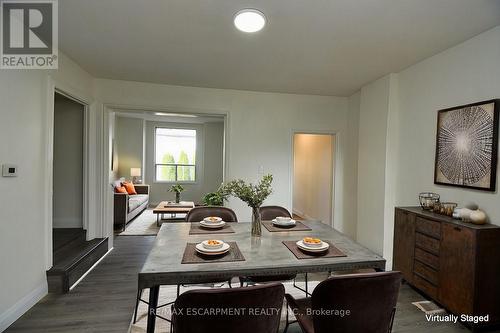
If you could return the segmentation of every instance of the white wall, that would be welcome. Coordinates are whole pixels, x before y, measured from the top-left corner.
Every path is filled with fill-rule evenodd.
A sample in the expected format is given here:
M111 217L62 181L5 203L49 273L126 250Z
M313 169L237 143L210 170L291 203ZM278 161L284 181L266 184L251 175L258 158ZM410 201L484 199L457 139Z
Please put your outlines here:
M84 114L85 110L84 106L57 93L54 104L54 141L53 186L53 228L83 228L83 163L84 141Z
M0 178L0 268L0 332L46 293L46 271L47 239L51 239L47 233L45 217L48 209L53 207L46 207L48 193L45 187L48 171L46 161L46 129L48 76L50 75L60 84L82 94L92 94L92 78L74 63L60 52L59 57L59 71L23 70L0 70L0 113L2 117L0 124L0 164L9 163L18 165L19 175L15 178ZM28 202L30 209L25 209Z
M293 212L308 219L317 219L327 224L331 223L333 203L333 190L334 144L334 135L302 134L295 134L294 139L294 176L293 193Z
M117 116L115 119L115 143L116 151L115 151L117 166L117 178L125 177L128 181L132 179L130 172L131 168L141 168L141 172L144 172L143 159L144 133L145 121L141 119Z
M291 196L292 130L336 132L340 138L339 149L339 164L344 172L335 178L341 180L337 189L341 193L347 188L353 187L352 178L346 176L351 169L351 164L345 165L349 153L344 151L348 143L355 135L348 131L347 98L252 92L175 86L119 81L99 79L96 83L98 98L108 105L123 105L135 108L219 114L228 114L227 152L227 179L241 178L251 181L259 180L259 170L261 165L264 172L274 174L274 192L267 202L291 208ZM251 217L251 210L238 200L231 200L230 207L235 208L240 219L249 221ZM354 210L352 201L345 201L335 209L335 217L339 222L345 211Z
M397 205L418 205L418 193L424 191L438 192L443 200L456 202L462 205L469 201L476 202L489 215L492 223L500 225L500 195L498 189L500 185L497 179L497 191L493 193L442 186L433 185L437 110L441 109L500 97L500 26L497 27L444 52L421 62L399 73L399 146L397 163L400 171L397 180Z
M155 182L155 158L154 154L155 150L155 131L156 127L181 128L195 129L197 131L196 154L196 181L192 184L183 184L184 190L181 195L181 200L193 201L200 204L202 198L206 193L215 191L222 182L223 160L223 144L224 126L223 122L217 123L209 123L195 124L148 121L146 123L146 183L150 185L151 194L150 199L151 204L155 205L166 200L175 200L175 194L168 191L174 183Z
M387 128L388 98L390 86L390 76L386 76L360 89L361 91L359 134L358 177L358 187L357 208L358 212L357 231L357 240L375 252L382 254L383 250L384 228L385 186L386 138Z
M463 43L414 65L396 74L388 75L362 88L360 96L359 147L358 172L358 204L357 240L361 243L384 256L390 269L392 258L394 206L418 205L418 192L430 191L439 193L443 201L452 201L462 205L468 202L475 202L488 213L492 223L500 225L500 196L497 189L495 193L434 185L435 144L437 127L437 111L441 109L500 97L500 27L496 27Z

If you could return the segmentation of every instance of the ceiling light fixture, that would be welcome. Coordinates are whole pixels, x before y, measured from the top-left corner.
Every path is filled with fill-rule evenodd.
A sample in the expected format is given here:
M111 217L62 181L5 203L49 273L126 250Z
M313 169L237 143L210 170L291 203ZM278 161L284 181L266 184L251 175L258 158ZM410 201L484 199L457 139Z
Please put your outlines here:
M243 9L236 13L234 17L234 26L241 31L248 33L252 33L257 32L263 29L266 24L266 18L264 14L258 10L254 9Z

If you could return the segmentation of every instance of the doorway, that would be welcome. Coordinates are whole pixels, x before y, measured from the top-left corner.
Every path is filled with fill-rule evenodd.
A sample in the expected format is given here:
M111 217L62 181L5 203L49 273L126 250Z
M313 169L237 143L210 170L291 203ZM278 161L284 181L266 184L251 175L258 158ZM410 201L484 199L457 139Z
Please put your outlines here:
M294 215L299 218L314 220L318 220L326 224L333 226L334 175L335 161L335 134L300 133L293 133L293 181L292 210Z
M52 205L53 249L54 254L66 244L75 239L85 239L84 223L84 137L85 105L56 92L54 99L54 121L53 144L53 194Z

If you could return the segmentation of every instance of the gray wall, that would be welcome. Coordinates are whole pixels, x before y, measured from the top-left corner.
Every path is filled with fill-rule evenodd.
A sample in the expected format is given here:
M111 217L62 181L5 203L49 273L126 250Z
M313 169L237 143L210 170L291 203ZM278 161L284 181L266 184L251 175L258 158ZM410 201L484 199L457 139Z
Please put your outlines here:
M154 161L154 133L156 127L184 128L197 129L197 168L196 172L197 178L195 184L183 184L185 190L182 194L181 198L188 201L201 202L202 197L208 192L215 191L223 180L223 157L224 135L224 126L223 122L211 122L200 124L170 123L166 122L146 121L146 175L145 182L151 185L151 195L150 200L153 205L165 200L173 200L175 197L173 193L167 191L173 183L156 183L154 179L155 174Z
M79 228L83 227L83 136L84 106L62 96L56 93L54 112L54 140L53 173L53 228Z
M123 177L129 180L131 179L130 170L132 168L141 168L141 170L144 174L143 159L143 148L144 144L143 140L144 134L144 120L136 118L132 118L117 116L115 119L115 152L116 156L115 161L117 165L115 166L117 179Z

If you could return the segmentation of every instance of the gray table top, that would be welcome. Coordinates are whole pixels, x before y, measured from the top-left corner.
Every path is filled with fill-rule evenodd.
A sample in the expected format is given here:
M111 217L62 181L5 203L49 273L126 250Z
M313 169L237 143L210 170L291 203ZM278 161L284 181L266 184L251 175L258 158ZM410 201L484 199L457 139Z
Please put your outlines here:
M212 279L228 278L249 275L272 275L327 271L332 270L346 270L366 268L373 268L383 270L385 266L385 259L329 226L319 222L304 221L305 224L312 228L312 231L300 231L270 232L263 228L261 237L250 237L251 224L243 222L231 224L235 234L194 235L189 235L190 223L164 223L161 227L154 245L139 275L139 288L143 289L152 287L156 285L170 285L184 283L193 283L206 282ZM227 241L235 241L246 260L235 262L212 262L196 264L180 264L187 242L200 242L209 238ZM299 260L281 242L285 240L298 240L308 236L317 237L324 240L328 240L347 255L346 257L305 259Z

